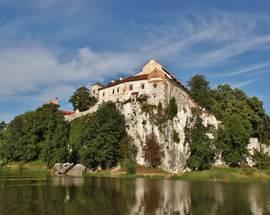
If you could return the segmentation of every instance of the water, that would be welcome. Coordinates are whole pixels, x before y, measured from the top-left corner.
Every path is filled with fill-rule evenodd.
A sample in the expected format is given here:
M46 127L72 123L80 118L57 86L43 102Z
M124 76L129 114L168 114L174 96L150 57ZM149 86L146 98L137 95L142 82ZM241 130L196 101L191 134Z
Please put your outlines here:
M0 173L0 215L40 215L60 215L64 214L73 215L82 215L86 214L101 215L144 214L216 214L220 215L225 214L237 215L242 214L270 214L270 184L260 184L204 182L196 182L169 180L145 179L141 178L137 179L126 179L96 178L88 177L84 178L46 177L36 177L28 174Z

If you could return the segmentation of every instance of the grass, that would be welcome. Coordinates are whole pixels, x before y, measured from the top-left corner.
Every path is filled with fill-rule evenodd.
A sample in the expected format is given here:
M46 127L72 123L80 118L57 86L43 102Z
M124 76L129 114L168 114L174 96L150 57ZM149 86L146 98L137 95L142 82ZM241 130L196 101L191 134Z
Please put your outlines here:
M171 178L174 179L183 180L198 181L214 181L235 182L270 182L270 172L268 171L259 170L254 168L211 168L211 169L200 171L196 171L185 173L181 175L176 175Z
M50 172L50 170L44 162L42 161L36 160L38 161L29 162L25 163L21 162L9 162L9 163L5 165L0 167L0 172L10 172L11 174L24 175L28 175L37 177L40 176L42 177L48 175Z
M221 168L214 167L210 169L201 171L195 171L179 174L175 174L169 173L157 168L148 168L141 166L137 166L136 170L136 174L129 174L123 169L112 173L110 170L101 170L96 172L92 172L88 171L85 176L94 177L103 177L124 178L129 179L140 178L163 179L181 180L196 181L212 181L235 182L270 182L270 170L259 170L255 168ZM32 162L25 163L19 162L11 162L4 166L0 167L0 172L7 171L20 171L27 174L32 175L37 175L44 176L50 174L50 169L47 168L46 163L39 161Z

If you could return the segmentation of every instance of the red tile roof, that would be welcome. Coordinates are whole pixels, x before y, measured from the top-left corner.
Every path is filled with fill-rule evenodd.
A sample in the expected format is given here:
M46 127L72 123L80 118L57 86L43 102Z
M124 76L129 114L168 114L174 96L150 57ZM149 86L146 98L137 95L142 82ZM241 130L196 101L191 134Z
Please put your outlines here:
M122 83L134 81L144 80L148 79L148 74L142 74L144 75L132 76L128 77L121 80L116 81L112 83L110 83L103 87L98 90L100 90L114 86L115 86Z
M62 112L64 116L69 115L73 115L75 112L68 111L62 110L60 110L61 114Z

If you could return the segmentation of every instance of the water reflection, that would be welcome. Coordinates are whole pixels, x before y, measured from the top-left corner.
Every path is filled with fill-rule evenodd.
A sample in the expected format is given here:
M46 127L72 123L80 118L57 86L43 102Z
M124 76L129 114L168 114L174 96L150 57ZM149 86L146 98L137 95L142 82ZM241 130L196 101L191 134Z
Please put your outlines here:
M198 182L179 181L167 180L135 179L88 178L79 178L53 177L44 183L33 186L29 186L22 184L18 187L17 184L24 183L21 179L16 182L8 180L0 180L0 214L6 215L17 214L69 214L95 214L99 215L108 214L169 214L197 214L201 215L206 214L266 214L270 213L270 185L266 184L241 184Z

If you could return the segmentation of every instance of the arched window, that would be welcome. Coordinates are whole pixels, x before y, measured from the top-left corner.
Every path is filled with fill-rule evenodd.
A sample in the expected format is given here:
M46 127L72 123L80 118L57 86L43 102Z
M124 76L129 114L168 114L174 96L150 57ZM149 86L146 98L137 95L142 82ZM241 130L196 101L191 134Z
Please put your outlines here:
M121 88L117 88L117 93L119 93L120 89Z
M103 92L103 98L105 96L105 92Z
M133 90L133 85L131 84L130 83L129 88L130 91Z
M116 93L115 92L115 90L113 88L112 94Z
M157 84L155 82L153 85L154 88L157 88Z

